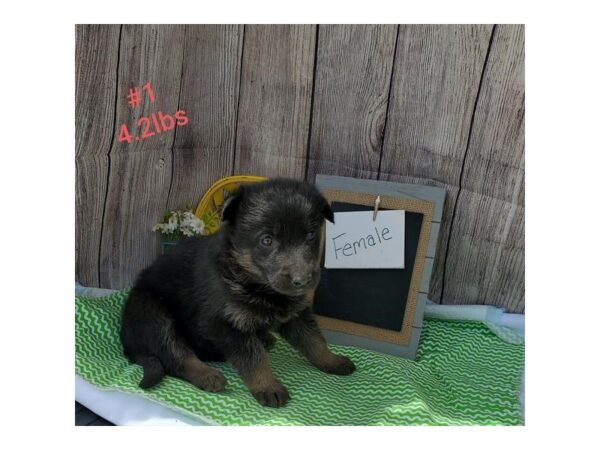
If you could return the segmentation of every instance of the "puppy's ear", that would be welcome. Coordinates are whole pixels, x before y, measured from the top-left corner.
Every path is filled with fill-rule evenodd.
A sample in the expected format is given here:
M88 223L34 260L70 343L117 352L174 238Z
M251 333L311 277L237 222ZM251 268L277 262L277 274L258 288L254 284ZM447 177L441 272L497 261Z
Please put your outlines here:
M329 221L329 222L334 223L334 215L330 205L328 201L323 197L322 198L322 204L321 211L324 218Z
M221 216L221 221L224 222L232 223L234 222L242 200L244 195L244 191L243 186L240 186L232 195L225 200L222 211Z
M334 215L332 210L328 202L326 202L324 207L322 211L325 219L332 223L334 223Z

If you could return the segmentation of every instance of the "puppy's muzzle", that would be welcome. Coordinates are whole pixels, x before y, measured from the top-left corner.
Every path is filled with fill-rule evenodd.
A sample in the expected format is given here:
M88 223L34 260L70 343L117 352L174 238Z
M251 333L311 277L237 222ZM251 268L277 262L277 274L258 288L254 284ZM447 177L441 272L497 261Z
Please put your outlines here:
M291 285L295 288L302 288L308 285L309 283L312 279L312 273L307 273L309 274L302 274L292 275L291 278Z
M315 280L318 282L319 274L319 268L315 269L311 269L302 271L290 271L286 276L286 280L291 289L299 289L310 288L314 287Z

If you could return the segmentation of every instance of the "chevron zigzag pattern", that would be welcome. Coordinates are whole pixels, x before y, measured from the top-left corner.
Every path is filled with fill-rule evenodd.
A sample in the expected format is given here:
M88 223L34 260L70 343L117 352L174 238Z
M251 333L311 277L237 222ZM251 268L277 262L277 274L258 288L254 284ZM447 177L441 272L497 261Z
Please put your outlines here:
M285 408L274 409L261 407L246 389L238 375L225 363L210 363L222 370L229 383L224 393L206 393L181 380L167 376L158 386L145 391L137 386L142 374L140 366L130 364L123 355L118 335L120 315L127 293L123 291L104 298L76 297L76 373L99 388L137 394L215 425L519 425L523 423L518 397L521 375L524 365L524 345L506 343L497 337L482 323L430 320L424 322L417 361L410 361L366 350L341 346L331 346L335 352L348 356L356 363L357 371L349 377L326 375L311 366L289 345L280 339L270 354L273 372L289 389L292 399Z

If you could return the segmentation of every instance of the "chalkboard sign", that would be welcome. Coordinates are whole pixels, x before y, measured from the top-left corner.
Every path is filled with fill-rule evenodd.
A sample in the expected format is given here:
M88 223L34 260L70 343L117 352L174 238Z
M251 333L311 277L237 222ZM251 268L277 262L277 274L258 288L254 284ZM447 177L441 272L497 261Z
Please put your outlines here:
M435 203L415 198L402 198L385 195L380 195L380 210L405 210L404 269L352 269L340 268L330 269L322 268L321 280L315 292L313 300L313 308L321 327L325 330L361 337L373 341L377 341L404 346L410 345L420 287L427 252ZM372 210L378 196L374 194L341 190L321 189L335 213Z
M313 306L324 335L328 342L366 348L393 355L414 359L416 355L436 252L446 192L442 188L426 185L316 174L316 185L326 196L336 211L359 210L372 210L376 197L381 195L380 209L400 209L405 211L405 262L403 272L398 269L340 269L323 269L321 283L317 288Z
M405 221L405 269L322 269L320 283L315 293L314 312L319 315L400 332L402 327L417 250L423 219L423 213L406 212ZM331 204L333 212L366 211L373 209L367 206L335 201Z

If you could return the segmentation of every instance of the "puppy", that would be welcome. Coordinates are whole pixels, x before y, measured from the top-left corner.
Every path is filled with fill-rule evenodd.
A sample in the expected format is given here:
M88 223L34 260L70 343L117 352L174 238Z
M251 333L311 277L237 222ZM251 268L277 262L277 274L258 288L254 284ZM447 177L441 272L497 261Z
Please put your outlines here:
M263 406L278 407L285 405L290 397L286 388L274 376L270 367L268 351L275 342L271 331L276 331L321 371L346 376L356 370L352 361L329 350L315 320L306 294L318 285L320 269L320 233L325 220L333 221L333 212L325 199L312 185L292 180L275 180L241 186L223 207L221 229L215 235L193 238L181 243L170 253L162 256L140 274L129 296L123 311L121 337L125 355L133 362L143 366L142 388L148 388L156 384L167 374L183 379L206 391L219 392L225 388L226 380L220 371L207 365L206 361L226 361L233 366L257 401Z

